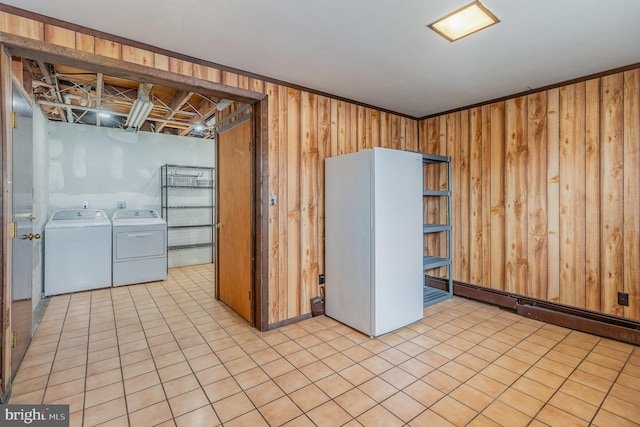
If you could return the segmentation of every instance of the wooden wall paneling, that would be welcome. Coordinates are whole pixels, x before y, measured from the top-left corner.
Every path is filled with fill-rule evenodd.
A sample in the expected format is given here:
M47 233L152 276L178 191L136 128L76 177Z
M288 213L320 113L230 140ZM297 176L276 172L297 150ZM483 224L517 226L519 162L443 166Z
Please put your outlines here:
M390 121L391 129L391 135L390 148L395 149L401 149L401 140L400 117L396 115L391 115Z
M76 34L74 31L49 24L44 24L44 40L45 42L53 44L70 48L76 48Z
M585 199L585 83L579 83L560 88L560 244L560 303L585 308L585 302Z
M390 139L389 114L385 112L380 112L380 141L379 146L381 147L388 148L390 143Z
M300 240L301 230L301 213L300 188L301 182L300 171L301 149L300 126L300 118L301 94L299 90L288 89L288 102L287 121L288 125L287 136L287 198L288 214L287 235L288 239L287 248L287 313L281 313L281 319L296 317L300 314L300 291L301 285L300 281L302 273Z
M483 141L482 134L483 130L482 121L482 110L480 106L469 110L469 191L467 199L469 202L469 213L468 217L469 235L469 275L468 282L482 286L486 286L483 282L483 232L482 219L483 215L482 206L482 153L483 149L482 145Z
M289 90L283 86L278 86L278 134L279 138L278 143L278 217L278 276L278 310L271 323L287 318L288 304L289 269L288 256L289 258L289 234L288 227L289 223L288 178L288 158L289 154L288 137L289 128L288 121L288 110Z
M482 217L481 221L482 225L482 261L483 265L482 270L482 285L486 287L491 287L491 270L492 266L491 251L491 178L490 172L491 168L491 105L481 106L482 110L482 138L481 183Z
M453 239L453 255L452 276L454 280L462 280L460 275L462 259L460 255L462 251L462 239L459 234L462 228L467 226L461 223L462 216L460 209L462 196L461 181L461 166L460 137L460 112L455 112L446 115L443 119L446 120L446 136L447 152L451 153L452 182L450 183L452 188L452 221L453 235L457 237Z
M418 131L417 126L417 121L415 120L406 118L406 126L405 124L406 132L406 149L412 151L419 151Z
M338 112L338 107L339 101L332 99L330 101L330 140L331 142L330 157L337 156L339 151L338 148L339 134L338 119L339 121Z
M122 60L133 63L141 65L153 67L154 54L152 52L135 47L127 45L122 45ZM170 60L170 70L171 68L171 58Z
M220 77L220 71L203 65L194 64L193 69L194 77L213 82L219 83ZM277 91L277 86L271 86L270 89L276 98L276 102L275 107L277 107L277 98L278 100ZM156 55L156 67L157 65L157 57ZM267 93L267 90L262 90L266 93Z
M491 103L491 169L489 173L491 180L491 234L490 238L491 242L491 282L488 284L494 289L505 290L505 283L504 279L505 271L505 258L506 254L504 230L504 176L505 160L504 129L504 102Z
M585 308L594 311L600 311L601 302L600 263L600 251L601 247L600 234L600 130L600 79L593 79L586 82L585 141L585 208L586 212L585 243Z
M519 97L505 101L505 134L506 138L505 179L505 236L506 258L505 287L506 291L522 295L526 294L527 284L527 246L528 240L527 201L528 197L527 184L527 108L526 97Z
M169 58L169 70L174 73L189 76L193 76L194 72L194 64L191 62L179 59L173 58Z
M318 295L317 281L318 273L318 249L317 245L318 233L318 223L317 206L319 197L318 188L318 151L317 128L318 119L317 110L317 95L307 92L301 92L301 150L300 173L301 237L300 235L301 270L300 308L298 315L309 313L311 309L309 299Z
M269 266L268 279L268 311L267 315L268 323L272 323L278 318L279 312L279 285L280 281L279 256L280 217L279 215L281 200L276 200L273 202L270 201L268 211ZM269 187L270 198L279 196L279 150L280 146L279 107L278 85L267 83L264 88L268 98L269 121L268 125L268 129Z
M337 104L337 155L349 154L349 146L348 142L350 134L349 131L349 121L350 115L348 114L347 105L344 101L338 101Z
M366 111L365 107L357 105L356 107L357 121L356 132L357 147L357 151L367 148L366 123Z
M244 89L248 89L249 87L249 77L244 75L238 75L238 82L237 87Z
M373 135L374 131L373 130L373 110L370 108L365 108L365 139L366 143L365 148L369 149L374 147Z
M238 75L234 73L227 71L222 71L221 74L221 83L230 86L234 87L238 87Z
M98 55L114 59L122 59L122 47L120 43L115 42L97 37L95 39L95 53Z
M547 219L547 252L548 256L547 263L548 268L547 275L547 300L554 302L559 302L560 294L560 172L560 102L559 89L552 89L547 92Z
M528 274L526 295L541 299L546 299L547 289L547 262L548 258L547 247L547 101L546 92L538 92L527 97L527 104L528 120L527 125L528 159L527 167L528 179L528 198L527 202L528 212L528 240L527 244Z
M357 106L349 103L347 106L347 110L349 113L349 123L350 123L348 132L349 134L348 145L349 143L349 153L353 153L359 151L358 134L358 115Z
M264 88L266 83L264 81L257 79L253 78L249 78L248 81L248 90L250 90L257 93L265 93L265 89Z
M460 112L459 131L459 152L458 156L459 160L459 177L457 189L461 196L458 201L458 209L453 211L459 216L456 229L460 242L460 251L456 257L459 261L458 280L467 283L470 281L470 243L472 237L470 233L470 129L470 110L464 110Z
M432 145L432 153L451 157L453 154L453 146L449 145L448 138L448 121L444 118L439 118L435 125L434 145ZM438 183L438 187L443 190L450 190L454 194L459 190L454 187L453 182L450 182L447 165L442 164L436 174L436 178ZM446 224L449 220L449 203L446 197L438 201L439 223ZM449 255L449 236L441 232L438 238L439 244L439 250L435 252L443 255ZM453 265L450 267L440 267L438 276L448 278L453 274ZM452 262L455 263L455 255L451 254L454 259ZM455 229L451 233L455 237Z
M622 91L623 79L621 74L602 77L601 82L601 170L601 237L602 241L601 266L602 297L601 302L602 311L609 314L620 316L624 315L623 307L617 304L617 294L624 291L623 227L624 213L623 199L624 187L623 178L624 152L622 120L623 120Z
M165 55L154 53L154 68L160 70L169 71L169 57ZM207 74L206 69L208 67L201 65L194 65L194 77L200 78L204 79Z
M371 147L381 147L380 119L380 112L377 110L370 109L370 117L371 139Z
M81 33L76 33L76 39L75 43L76 49L86 52L93 53L95 52L95 38L96 37Z
M624 292L629 293L629 306L624 308L624 316L631 319L640 320L640 179L640 69L624 72L624 147L623 151L624 163L624 203L623 212L624 230L623 234L624 248L623 252L624 260Z
M41 22L4 12L0 12L0 28L5 32L28 38L43 41L44 39L44 24Z
M318 273L325 273L325 187L324 183L325 169L325 158L330 156L331 152L331 102L330 98L322 96L318 96L318 127L317 131L318 159L318 179L317 214L318 218L317 223Z

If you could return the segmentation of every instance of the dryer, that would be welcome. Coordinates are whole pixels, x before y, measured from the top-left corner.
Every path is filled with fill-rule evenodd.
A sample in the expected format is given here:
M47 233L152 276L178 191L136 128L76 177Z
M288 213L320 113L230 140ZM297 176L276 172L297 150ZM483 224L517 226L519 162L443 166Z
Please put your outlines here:
M107 287L111 287L111 224L105 212L97 209L68 209L54 212L45 227L44 238L45 253L44 264L44 282L45 296L53 295Z
M113 286L117 286L154 281L163 280L167 277L167 222L154 210L129 210L116 211L113 216L112 236L113 240L112 269L113 273L112 278Z

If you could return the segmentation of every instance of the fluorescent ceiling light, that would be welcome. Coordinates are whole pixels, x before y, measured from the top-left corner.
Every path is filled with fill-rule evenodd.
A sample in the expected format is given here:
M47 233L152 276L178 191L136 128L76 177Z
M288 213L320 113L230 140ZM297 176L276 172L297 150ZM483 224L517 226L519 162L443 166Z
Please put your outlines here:
M149 99L148 95L144 95L137 98L134 102L126 122L125 126L129 128L139 128L144 122L147 118L151 111L153 107L153 103Z
M494 15L484 6L479 1L475 1L427 26L451 42L455 41L500 22L498 18Z
M222 111L225 109L233 103L233 101L228 99L222 99L216 104L216 108L218 111Z

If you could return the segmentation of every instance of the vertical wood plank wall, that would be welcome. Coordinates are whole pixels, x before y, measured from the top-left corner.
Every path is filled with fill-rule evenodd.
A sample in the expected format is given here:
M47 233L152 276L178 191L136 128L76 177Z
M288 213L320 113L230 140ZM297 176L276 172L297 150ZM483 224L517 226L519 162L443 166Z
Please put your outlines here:
M132 63L191 76L267 94L269 115L269 192L278 196L278 205L269 207L269 296L267 317L270 324L310 313L309 298L318 294L317 280L324 267L324 158L372 147L407 149L451 156L453 165L453 279L640 321L640 69L633 70L420 121L213 68L0 11L0 28L7 32ZM427 205L427 216L443 218L442 204ZM629 292L630 304L626 307L617 305L617 292ZM425 243L446 250L446 241L434 239ZM436 171L433 177L444 185L444 175Z
M487 105L430 118L420 121L420 145L429 151L453 157L454 262L453 275L454 280L640 321L640 68L627 71ZM617 292L629 293L629 307L617 305Z
M379 147L418 150L418 120L412 119L335 99L197 64L31 19L0 11L0 28L9 33L137 64L250 90L268 95L269 131L268 161L269 165L269 193L277 195L278 205L269 207L268 218L269 252L268 283L268 323L273 324L310 313L310 298L319 294L318 274L324 272L324 158L354 152L364 148Z

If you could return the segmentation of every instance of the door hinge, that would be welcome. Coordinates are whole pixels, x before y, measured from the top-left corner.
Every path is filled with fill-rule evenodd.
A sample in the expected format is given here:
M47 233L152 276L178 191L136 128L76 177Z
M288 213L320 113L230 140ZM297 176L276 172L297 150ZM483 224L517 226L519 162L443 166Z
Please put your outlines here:
M15 348L17 344L17 333L16 331L12 331L11 338L11 348Z
M248 295L249 300L253 299L252 298L252 292L250 291L249 290Z
M17 222L11 222L9 225L9 238L17 238L18 226Z
M248 143L248 151L251 152L252 150L252 145L250 140Z
M18 126L18 116L17 112L12 112L11 115L11 128L16 129Z

